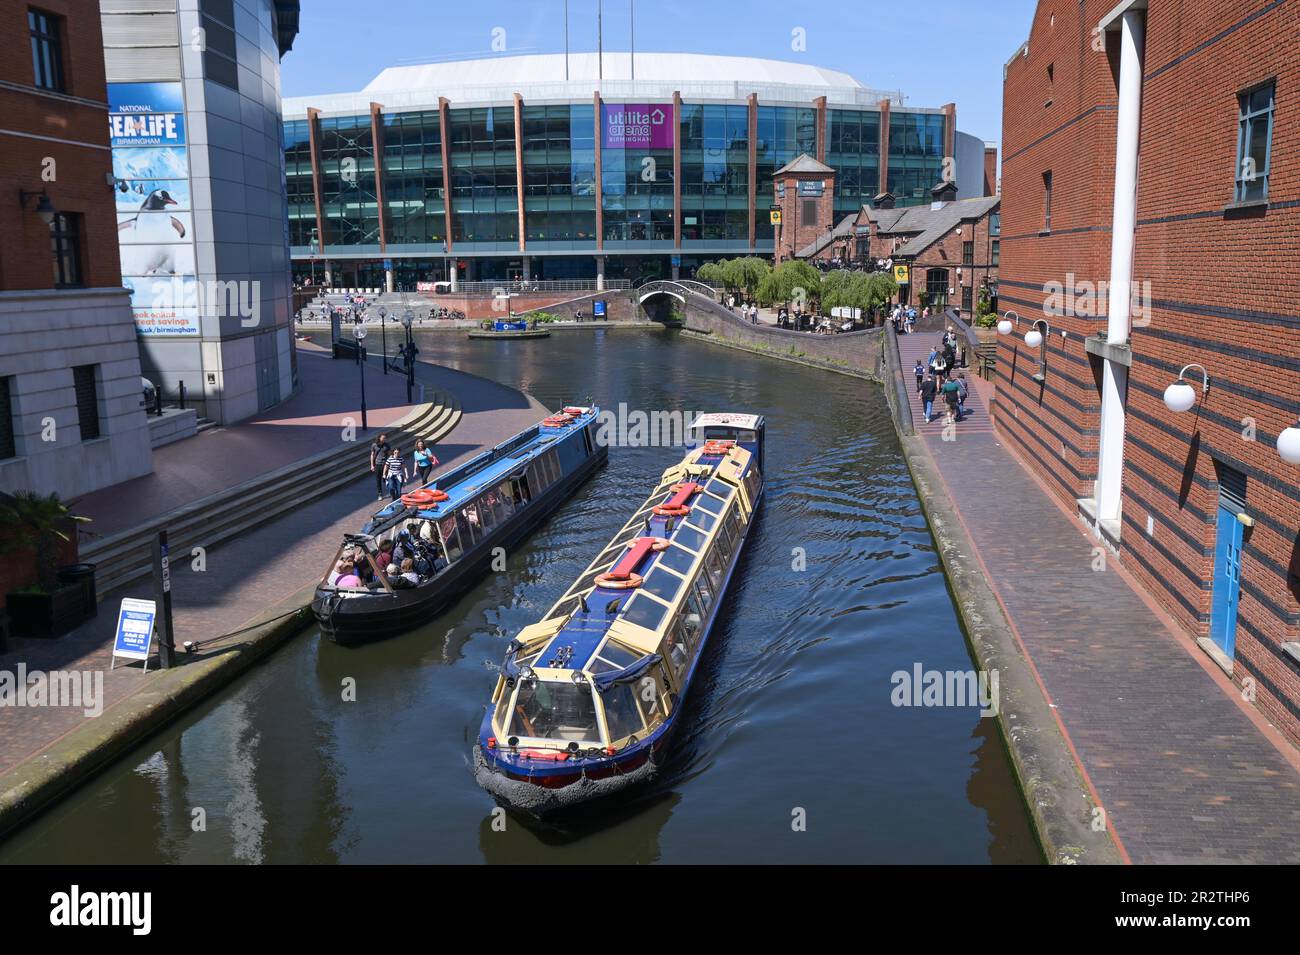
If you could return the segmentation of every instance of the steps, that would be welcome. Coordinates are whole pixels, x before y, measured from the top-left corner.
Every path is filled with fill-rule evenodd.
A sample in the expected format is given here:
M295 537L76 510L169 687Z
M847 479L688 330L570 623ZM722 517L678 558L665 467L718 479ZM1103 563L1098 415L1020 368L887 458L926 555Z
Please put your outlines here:
M320 453L183 506L129 530L82 545L78 559L97 564L96 587L100 596L152 573L152 546L159 530L166 528L172 561L188 560L194 547L210 548L274 519L288 509L316 499L370 474L368 440L362 440ZM421 436L432 445L454 429L463 415L459 401L452 395L436 391L433 401L383 430L405 442Z

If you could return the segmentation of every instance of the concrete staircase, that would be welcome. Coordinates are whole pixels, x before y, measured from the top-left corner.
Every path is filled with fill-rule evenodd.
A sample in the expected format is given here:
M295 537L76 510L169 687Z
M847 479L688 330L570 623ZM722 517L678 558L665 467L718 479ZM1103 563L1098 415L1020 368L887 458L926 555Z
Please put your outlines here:
M172 561L188 560L194 547L212 548L307 501L313 500L369 475L369 439L360 439L257 477L164 514L127 531L82 544L78 558L96 564L96 588L100 597L121 586L152 574L152 546L159 530L166 528ZM433 444L454 430L463 415L460 403L453 395L435 391L432 401L413 410L407 417L383 429L406 445L418 436Z

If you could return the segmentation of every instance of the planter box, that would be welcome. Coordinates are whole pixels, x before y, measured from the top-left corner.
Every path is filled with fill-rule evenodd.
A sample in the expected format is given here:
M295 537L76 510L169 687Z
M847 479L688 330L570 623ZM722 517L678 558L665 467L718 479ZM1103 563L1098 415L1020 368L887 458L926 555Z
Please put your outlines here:
M71 631L93 615L94 607L86 608L86 590L80 583L61 585L52 594L38 593L9 593L6 597L6 607L10 620L10 628L13 636L47 638L61 636Z

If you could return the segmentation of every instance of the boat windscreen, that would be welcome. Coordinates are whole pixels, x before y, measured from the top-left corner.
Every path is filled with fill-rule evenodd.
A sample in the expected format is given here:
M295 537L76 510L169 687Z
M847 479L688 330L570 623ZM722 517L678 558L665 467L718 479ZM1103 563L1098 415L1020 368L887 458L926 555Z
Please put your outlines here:
M507 734L527 738L585 742L599 746L600 734L591 687L566 681L553 681L531 680L520 683Z
M733 440L739 443L753 443L756 439L754 431L750 429L725 426L710 425L702 428L702 437L706 440Z

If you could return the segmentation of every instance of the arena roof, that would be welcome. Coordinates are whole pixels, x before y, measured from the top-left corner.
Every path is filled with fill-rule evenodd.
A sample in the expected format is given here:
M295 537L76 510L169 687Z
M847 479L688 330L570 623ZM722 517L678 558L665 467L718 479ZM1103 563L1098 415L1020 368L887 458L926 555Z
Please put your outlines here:
M760 102L810 105L815 98L825 96L829 105L874 106L886 98L896 107L905 105L902 92L870 89L846 73L805 63L737 56L678 53L636 52L634 61L628 52L607 51L600 57L594 52L571 53L568 57L568 76L565 80L565 54L499 55L495 57L395 66L384 69L360 91L285 98L285 117L301 117L309 106L327 113L365 113L373 100L389 110L432 108L442 96L458 106L509 103L517 91L526 101L588 101L597 87L608 102L666 101L678 90L685 101L714 100L742 101L751 93L757 93Z

